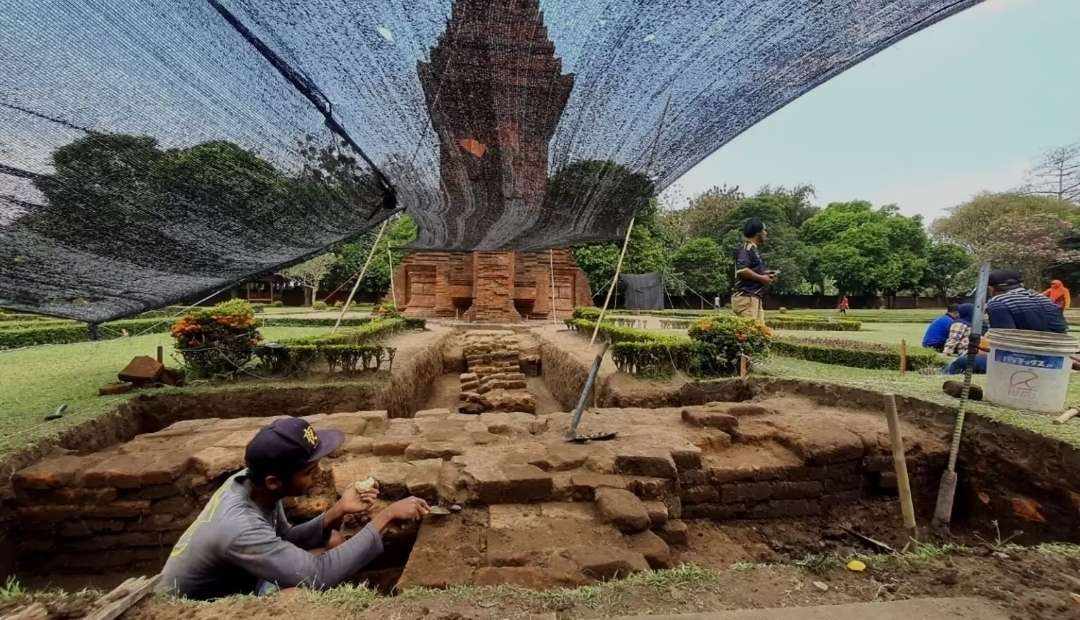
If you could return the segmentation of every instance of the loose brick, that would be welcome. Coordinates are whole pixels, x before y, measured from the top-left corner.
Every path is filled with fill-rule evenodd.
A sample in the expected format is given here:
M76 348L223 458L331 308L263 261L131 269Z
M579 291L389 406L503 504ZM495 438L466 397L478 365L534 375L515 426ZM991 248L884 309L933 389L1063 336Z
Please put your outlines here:
M648 514L651 528L656 528L661 526L668 521L669 517L668 507L663 501L646 501L644 504Z
M696 447L689 446L671 450L671 455L681 476L682 475L691 471L699 471L702 466L702 450Z
M604 487L596 490L595 499L600 514L621 531L625 533L633 533L645 530L650 527L650 519L648 511L642 501L636 496L628 491Z
M658 535L651 531L646 531L626 537L628 548L643 555L651 568L655 570L670 568L673 564L671 551L667 543Z
M167 484L176 480L187 468L192 458L182 451L171 452L166 452L143 454L122 454L111 457L90 467L83 472L82 479L86 486L95 487L111 486L121 489L134 489L149 485Z
M615 455L615 467L616 473L673 479L677 478L677 469L669 451L653 449L643 449L623 448L623 450Z
M378 456L394 456L403 455L411 443L415 441L415 437L384 437L375 439L371 446L371 453Z
M721 488L721 501L725 503L748 502L758 502L771 498L773 491L773 487L771 483L765 482L746 482L730 485L723 485Z
M63 455L58 457L47 459L17 472L12 481L17 488L32 489L51 489L75 484L76 477L89 467L102 460L103 457L94 455L84 456Z
M681 492L680 496L685 505L717 502L720 498L720 492L714 487L710 485L698 485L700 486L684 487Z
M668 521L657 531L657 535L661 537L668 545L684 547L687 545L689 540L688 529L685 523L680 520L674 519Z
M743 504L698 504L696 505L688 505L683 508L682 515L683 519L693 519L704 518L716 520L728 520L740 518L746 513L746 506Z

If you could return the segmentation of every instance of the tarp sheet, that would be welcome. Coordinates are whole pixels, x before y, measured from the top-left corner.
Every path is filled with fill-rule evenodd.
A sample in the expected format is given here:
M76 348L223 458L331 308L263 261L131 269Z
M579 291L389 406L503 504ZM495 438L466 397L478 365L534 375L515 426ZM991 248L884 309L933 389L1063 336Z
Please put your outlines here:
M624 308L631 309L663 310L664 306L665 287L662 273L653 273L641 274L621 274L620 280L624 301Z
M0 306L93 320L107 319L216 290L241 278L297 261L370 229L396 207L410 212L419 225L418 249L539 249L616 238L642 203L741 132L811 88L902 38L973 4L978 0L469 0L5 0L0 28Z

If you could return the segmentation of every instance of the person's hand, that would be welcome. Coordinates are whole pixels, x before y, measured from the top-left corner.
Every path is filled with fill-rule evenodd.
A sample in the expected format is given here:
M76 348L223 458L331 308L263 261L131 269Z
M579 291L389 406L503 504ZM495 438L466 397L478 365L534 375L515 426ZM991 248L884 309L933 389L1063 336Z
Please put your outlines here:
M353 486L349 486L342 495L338 502L342 509L342 512L347 515L354 514L365 515L369 513L375 502L378 497L378 490L374 489L360 492Z
M770 273L766 273L761 276L761 283L765 285L772 285L774 281L774 276Z
M408 497L392 504L380 512L372 519L372 523L380 533L384 533L391 523L398 521L413 521L421 519L430 512L430 508L426 501L417 497Z
M345 516L352 515L365 516L369 514L378 496L377 489L361 492L357 491L354 486L349 486L344 492L341 497L325 514L324 521L327 528L334 529L339 528Z

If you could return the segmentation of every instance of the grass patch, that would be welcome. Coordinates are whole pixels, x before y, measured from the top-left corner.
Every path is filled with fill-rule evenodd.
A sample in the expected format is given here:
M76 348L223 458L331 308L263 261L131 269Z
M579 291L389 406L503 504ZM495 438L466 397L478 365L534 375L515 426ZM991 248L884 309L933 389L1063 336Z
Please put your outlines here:
M366 609L383 597L379 592L368 587L364 584L344 584L322 591L305 592L304 596L309 602L333 606L339 610L354 613L360 612Z
M909 372L901 376L898 371L855 368L818 363L774 355L755 364L755 370L773 376L838 384L917 398L952 407L957 407L959 401L943 393L941 386L946 377L935 375L922 375L916 372ZM1053 415L1008 409L983 402L971 402L968 408L969 412L984 418L1030 431L1080 448L1080 424L1052 424ZM1070 380L1068 402L1080 402L1080 373L1073 373ZM985 387L986 375L978 375L973 378L975 384Z
M155 356L156 346L163 345L167 365L175 366L180 364L172 358L174 340L167 334L149 334L144 336L60 345L43 345L15 351L0 351L0 375L3 379L4 390L0 390L0 453L23 447L39 439L108 411L134 394L101 397L96 393L99 386L116 380L116 375L131 358L137 355ZM329 332L327 327L267 327L260 330L268 340L316 336ZM62 420L44 422L43 417L65 402L69 406ZM220 389L208 386L191 388L185 390Z
M730 570L734 572L747 572L753 570L756 566L754 563L746 561L737 561L730 566Z
M14 576L9 576L6 580L0 587L0 601L5 602L22 599L28 596L28 591L24 589L18 579Z
M615 605L632 593L639 593L644 590L654 593L656 599L671 598L673 589L686 588L703 589L709 587L720 579L720 572L690 564L683 564L675 568L635 573L621 579L573 588L557 588L538 590L506 585L494 586L457 586L442 590L421 588L409 589L396 598L401 601L418 600L433 596L471 602L482 607L486 605L519 605L552 609L565 609L573 607L581 607L595 610Z

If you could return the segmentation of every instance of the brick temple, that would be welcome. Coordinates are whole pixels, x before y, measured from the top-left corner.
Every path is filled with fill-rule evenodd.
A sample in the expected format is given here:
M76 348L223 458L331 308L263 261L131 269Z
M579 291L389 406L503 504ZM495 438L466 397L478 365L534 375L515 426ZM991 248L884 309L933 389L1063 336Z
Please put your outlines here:
M488 0L455 0L447 27L430 53L430 61L418 63L418 72L432 124L439 138L441 183L445 198L455 212L493 214L485 221L462 221L458 225L486 231L489 238L505 238L523 227L522 215L542 211L546 187L550 142L574 84L574 76L562 74L562 65L548 36L537 0L500 4L494 9ZM592 305L588 283L567 249L550 252L414 252L395 271L395 296L409 316L461 317L473 321L503 322L568 315L575 305Z

